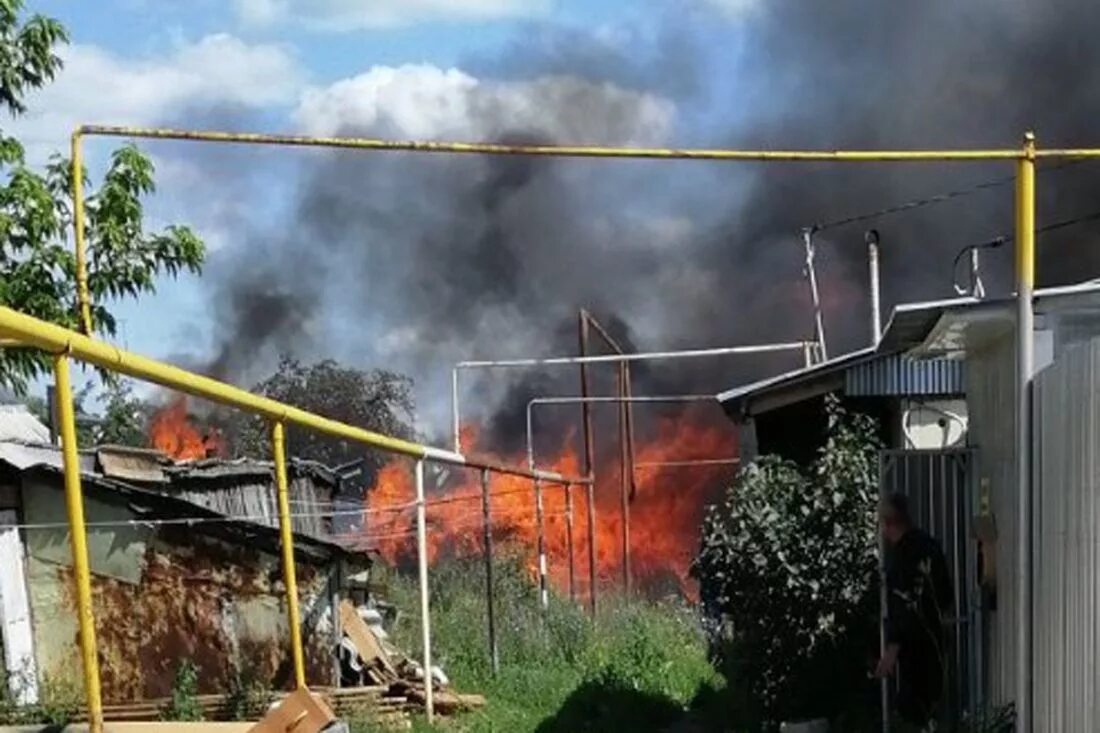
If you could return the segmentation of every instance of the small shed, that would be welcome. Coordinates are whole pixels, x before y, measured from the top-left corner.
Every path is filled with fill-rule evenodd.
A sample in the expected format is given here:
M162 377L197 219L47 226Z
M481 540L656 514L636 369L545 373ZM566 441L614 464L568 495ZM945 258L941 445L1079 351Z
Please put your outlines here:
M883 339L876 345L803 368L728 390L716 396L728 415L740 428L739 445L743 462L759 454L777 454L803 464L811 461L823 442L826 428L824 402L827 395L838 397L845 406L877 419L884 445L896 448L946 448L963 443L967 428L966 405L964 399L965 362L956 358L913 359L895 340L895 335L923 322L941 302L902 305L896 308Z
M271 466L255 462L209 462L175 465L149 452L109 449L80 453L98 648L104 698L113 703L168 696L177 666L186 659L196 665L201 693L224 692L237 682L255 681L278 689L291 683L289 643L274 505ZM3 599L2 638L10 690L20 701L34 701L42 684L71 684L79 674L76 613L60 451L54 446L0 440L0 595ZM322 468L296 461L292 469L297 501L312 502L297 512L295 544L308 681L314 685L338 684L334 650L338 647L336 605L360 589L352 583L369 569L369 557L337 544L314 508L331 496L332 485Z

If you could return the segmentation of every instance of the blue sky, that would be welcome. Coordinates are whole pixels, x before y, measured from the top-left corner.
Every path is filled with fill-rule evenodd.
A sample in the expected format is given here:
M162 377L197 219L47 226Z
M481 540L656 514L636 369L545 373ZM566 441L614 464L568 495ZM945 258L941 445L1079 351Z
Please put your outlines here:
M720 101L729 97L735 73L699 74L701 68L735 69L740 63L737 18L752 10L752 0L688 0L646 3L549 0L111 0L93 3L70 0L28 2L29 9L59 18L70 31L72 43L64 52L66 67L54 85L30 98L30 114L12 124L35 160L66 147L68 131L78 122L335 133L345 124L386 136L474 139L492 135L478 120L474 107L487 102L515 109L516 123L556 136L580 136L572 142L707 144L718 129L728 134L734 112ZM158 166L159 193L147 203L148 224L185 223L194 226L217 258L287 214L309 152L205 149L186 144L141 143ZM199 356L213 348L208 289L195 277L160 283L157 295L118 305L124 347L159 357ZM634 108L638 120L601 122L601 110L586 110L595 122L574 125L569 119L544 129L537 108L540 98L563 85L546 79L561 77ZM686 48L694 69L664 68L664 50L670 44ZM112 144L91 140L87 155L94 172L101 169ZM380 339L401 340L384 329Z

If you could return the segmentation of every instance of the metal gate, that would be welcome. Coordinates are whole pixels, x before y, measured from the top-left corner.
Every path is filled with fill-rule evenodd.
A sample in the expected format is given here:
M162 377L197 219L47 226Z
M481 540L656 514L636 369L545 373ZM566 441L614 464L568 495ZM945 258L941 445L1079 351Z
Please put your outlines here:
M941 543L954 586L955 606L951 624L948 686L945 704L948 714L957 721L967 712L981 709L981 692L983 688L980 597L976 590L978 578L976 550L971 535L971 522L976 510L975 471L975 455L972 449L944 450L885 450L880 453L880 496L901 492L908 498L913 522Z

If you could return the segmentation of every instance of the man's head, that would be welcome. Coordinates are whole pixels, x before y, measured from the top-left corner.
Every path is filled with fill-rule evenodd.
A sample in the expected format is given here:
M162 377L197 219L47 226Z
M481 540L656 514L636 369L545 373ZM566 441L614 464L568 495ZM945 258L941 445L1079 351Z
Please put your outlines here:
M908 498L904 495L897 492L884 498L880 506L880 524L883 535L888 543L893 544L899 541L912 526Z

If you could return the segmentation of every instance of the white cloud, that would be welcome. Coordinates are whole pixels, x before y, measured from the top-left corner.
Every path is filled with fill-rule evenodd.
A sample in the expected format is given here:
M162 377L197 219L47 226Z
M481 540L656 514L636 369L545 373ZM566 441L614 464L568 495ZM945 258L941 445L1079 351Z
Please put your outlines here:
M702 0L703 4L716 10L731 19L741 19L758 11L763 4L762 0Z
M284 22L300 23L314 29L335 32L405 26L432 21L463 22L510 19L542 15L550 9L552 0L234 0L238 15L246 24L267 25Z
M429 65L406 65L398 67L375 67L362 74L306 91L294 116L297 125L310 134L330 135L349 129L384 135L417 138L485 139L516 131L543 135L562 142L585 143L646 144L665 138L674 118L675 108L670 101L652 94L624 89L609 83L593 82L569 76L549 76L523 81L498 81L479 79L457 69L443 69Z
M55 81L28 99L29 113L6 127L26 143L33 160L40 149L65 149L69 133L79 123L146 125L159 123L172 114L190 108L211 108L223 105L258 108L294 103L303 84L303 77L294 56L282 46L268 44L250 45L231 35L215 34L189 44L180 44L163 58L130 59L91 45L73 45L62 50L65 67Z

